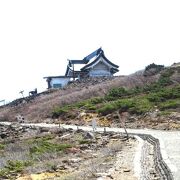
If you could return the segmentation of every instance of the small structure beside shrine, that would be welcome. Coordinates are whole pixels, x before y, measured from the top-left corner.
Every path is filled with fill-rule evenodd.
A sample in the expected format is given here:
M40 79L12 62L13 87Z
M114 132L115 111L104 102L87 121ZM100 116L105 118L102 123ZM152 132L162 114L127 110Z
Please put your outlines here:
M44 77L46 80L48 85L48 89L53 88L61 88L67 85L70 81L70 79L73 77L67 76L47 76L49 77Z
M119 71L119 66L113 63L109 60L106 57L103 50L100 48L98 49L82 59L83 60L68 60L67 68L66 69L65 76L52 76L44 77L46 80L48 84L48 88L61 88L65 86L72 80L93 77L113 76L113 75Z

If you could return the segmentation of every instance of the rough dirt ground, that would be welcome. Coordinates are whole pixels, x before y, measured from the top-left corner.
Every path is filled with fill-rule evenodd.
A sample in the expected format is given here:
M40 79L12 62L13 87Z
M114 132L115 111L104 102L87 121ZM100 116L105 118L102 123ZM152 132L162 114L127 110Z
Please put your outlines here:
M129 142L125 147L124 145L123 151L121 151L117 154L116 161L112 169L112 173L111 174L114 180L124 179L129 180L136 180L137 178L134 174L134 158L136 150L137 142L138 141L129 141Z
M80 130L73 131L72 129L67 130L59 128L50 129L48 128L23 127L19 124L13 124L9 126L1 126L1 132L3 132L3 138L0 139L0 144L5 144L5 148L0 151L0 168L4 168L8 160L15 161L24 161L31 160L30 155L31 150L35 145L38 149L42 143L42 140L52 144L71 144L72 147L60 152L43 152L43 154L35 154L32 165L24 168L22 172L17 172L9 171L10 174L6 176L13 179L24 180L60 179L65 180L72 179L83 180L102 178L109 179L113 178L118 180L119 176L125 179L136 179L134 176L134 168L133 161L136 149L137 143L136 139L132 138L127 139L121 134L117 134L112 132L100 133L97 132L93 133L87 132Z
M136 180L137 178L134 174L134 166L133 162L135 153L135 149L137 145L137 141L135 139L131 139L127 141L123 141L119 142L119 140L115 139L108 144L109 148L112 148L117 149L116 145L119 145L118 146L123 143L122 149L116 153L115 157L109 157L103 158L101 154L103 150L97 151L93 154L97 157L93 159L86 158L88 159L82 163L78 169L78 170L72 173L59 172L49 173L32 174L27 176L19 177L18 180L43 180L47 179L62 180L70 180L70 179L74 180L91 179L108 180L112 179L117 180L121 179L132 180ZM110 164L107 166L109 160Z
M146 128L150 129L167 130L175 130L180 129L180 113L178 112L174 112L168 117L158 116L158 115L154 117L151 117L153 113L151 114L146 114L148 115L142 117L140 116L131 116L127 117L126 122L126 126L127 128L136 129L142 129ZM73 119L69 120L64 120L60 118L58 119L47 119L44 121L48 123L67 124L72 124L80 126L85 125L92 125L92 120L95 119L96 119L97 123L98 126L107 127L116 127L121 128L123 127L122 124L118 118L116 114L116 113L105 116L101 116L99 117L97 113L88 113L82 112L81 114L80 112L78 118Z

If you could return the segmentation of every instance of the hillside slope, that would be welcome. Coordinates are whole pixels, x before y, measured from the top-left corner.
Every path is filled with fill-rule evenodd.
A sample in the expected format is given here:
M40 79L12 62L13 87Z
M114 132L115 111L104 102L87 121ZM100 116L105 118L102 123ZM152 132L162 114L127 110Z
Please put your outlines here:
M159 82L160 77L163 82L162 74L165 74L165 78L169 78L170 84L166 84L171 88L173 86L177 86L180 82L180 70L179 65L178 67L174 67L162 69L160 72L151 73L146 76L143 71L138 72L128 76L122 76L111 78L104 78L86 79L80 82L75 82L60 90L48 91L37 96L36 97L21 99L20 103L12 103L4 107L1 107L0 112L0 121L16 121L16 116L20 114L24 117L26 121L31 122L40 122L44 121L48 118L53 118L53 113L57 107L63 107L68 104L71 105L75 103L81 102L95 97L103 97L109 93L112 88L124 87L125 89L140 88L146 87L155 82ZM81 112L81 108L79 109L75 109L75 113L73 117L74 119ZM61 119L61 115L55 118Z

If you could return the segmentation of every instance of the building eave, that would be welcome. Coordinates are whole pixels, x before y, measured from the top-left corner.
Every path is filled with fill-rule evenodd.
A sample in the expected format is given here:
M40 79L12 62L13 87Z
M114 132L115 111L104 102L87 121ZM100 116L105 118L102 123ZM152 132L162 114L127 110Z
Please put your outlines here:
M43 77L43 79L56 78L71 78L71 76L46 76L48 77Z
M108 64L112 66L112 68L118 69L119 67L120 66L116 65L110 61L106 58L103 51L99 54L99 55L94 61L89 64L88 64L82 68L80 69L83 70L87 69L91 67L98 62L98 60L102 57L107 63Z

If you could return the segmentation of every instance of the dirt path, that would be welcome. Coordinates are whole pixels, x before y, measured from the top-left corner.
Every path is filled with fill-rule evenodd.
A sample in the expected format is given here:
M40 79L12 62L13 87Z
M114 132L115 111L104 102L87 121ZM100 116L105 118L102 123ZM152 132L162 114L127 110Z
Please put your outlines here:
M129 180L136 180L139 178L135 177L134 169L134 165L133 163L135 155L137 144L138 146L138 142L136 141L129 141L128 146L125 146L125 148L117 154L116 161L113 168L112 167L109 171L114 180L124 179Z

